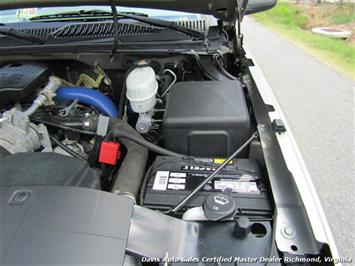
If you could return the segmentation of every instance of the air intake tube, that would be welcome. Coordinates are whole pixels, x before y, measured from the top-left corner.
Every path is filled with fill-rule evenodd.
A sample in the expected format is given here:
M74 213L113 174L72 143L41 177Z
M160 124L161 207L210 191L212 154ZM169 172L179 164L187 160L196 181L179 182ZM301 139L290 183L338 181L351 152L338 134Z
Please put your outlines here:
M96 90L88 88L82 87L60 87L56 92L56 100L60 102L60 101L71 100L77 100L81 103L93 106L97 108L97 109L111 117L118 117L118 111L115 105L110 98L106 96L102 93Z
M119 170L116 177L112 190L113 193L122 193L132 197L135 200L143 178L148 157L148 150L147 148L132 141L126 138L121 138L115 133L121 132L125 132L130 135L140 139L144 140L142 136L134 129L130 125L123 121L118 119L114 119L114 123L110 122L114 125L110 131L107 137L108 140L111 140L117 137L121 143L125 146L127 150L127 154L126 154Z

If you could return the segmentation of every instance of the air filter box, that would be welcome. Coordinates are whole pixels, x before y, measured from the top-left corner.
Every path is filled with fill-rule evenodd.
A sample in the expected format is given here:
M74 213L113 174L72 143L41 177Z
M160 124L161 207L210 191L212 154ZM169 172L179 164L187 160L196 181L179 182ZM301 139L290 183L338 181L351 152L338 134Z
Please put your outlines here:
M225 157L229 155L243 144L247 140L250 133L250 119L242 85L239 81L233 80L224 80L222 81L206 81L180 82L175 84L172 88L168 99L166 111L163 120L163 127L165 147L179 153L203 157Z
M48 72L47 66L37 63L16 63L12 64L6 65L0 68L0 107L10 103L19 102L34 93L38 89L45 84L48 78L47 72Z

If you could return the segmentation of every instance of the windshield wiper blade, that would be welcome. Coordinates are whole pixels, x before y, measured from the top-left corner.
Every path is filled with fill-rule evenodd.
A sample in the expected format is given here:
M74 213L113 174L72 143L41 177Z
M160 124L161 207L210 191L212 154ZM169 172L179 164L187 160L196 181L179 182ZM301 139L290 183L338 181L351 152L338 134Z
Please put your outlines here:
M118 17L123 17L133 19L137 21L149 24L155 26L171 29L180 32L184 33L193 37L195 37L199 39L204 39L206 35L202 32L192 29L179 25L175 22L152 18L139 16L127 13L117 12Z
M9 36L7 37L12 37L12 38L24 41L27 41L34 44L42 44L46 41L40 38L26 33L20 32L13 28L4 26L0 26L0 35Z
M113 15L111 11L107 11L98 9L94 9L90 10L82 10L63 12L52 14L40 15L29 18L30 21L50 20L54 20L71 18L75 18L79 19L84 18L90 18L94 19L102 17L105 17L112 18ZM122 13L130 15L135 15L144 17L148 17L148 15L144 13L134 12L122 12Z
M205 39L205 34L202 32L179 25L175 22L158 19L148 17L148 15L143 13L131 12L117 12L118 19L126 18L131 19L151 25L170 29L176 31L181 32L196 38L201 39ZM56 13L58 14L42 15L33 17L28 20L32 20L30 21L47 20L66 19L71 18L80 18L91 17L94 19L100 16L105 17L112 18L113 16L112 12L103 10L94 9L92 10L82 10L66 12Z

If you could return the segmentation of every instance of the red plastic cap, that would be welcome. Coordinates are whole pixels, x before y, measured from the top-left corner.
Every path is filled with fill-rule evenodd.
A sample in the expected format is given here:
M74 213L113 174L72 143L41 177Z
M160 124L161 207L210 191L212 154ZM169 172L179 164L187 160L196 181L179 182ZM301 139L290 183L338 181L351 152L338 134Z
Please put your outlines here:
M99 156L99 162L102 163L106 164L115 165L120 157L121 153L120 147L120 143L112 142L102 142L101 144Z

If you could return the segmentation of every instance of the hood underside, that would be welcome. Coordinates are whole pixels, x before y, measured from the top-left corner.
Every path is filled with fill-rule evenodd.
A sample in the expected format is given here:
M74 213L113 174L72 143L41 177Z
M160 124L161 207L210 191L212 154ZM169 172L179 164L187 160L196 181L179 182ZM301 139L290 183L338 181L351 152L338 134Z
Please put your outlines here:
M100 5L110 5L113 1L116 5L121 6L149 8L172 10L179 11L212 15L219 19L226 21L235 21L237 17L237 0L188 0L184 1L178 0L120 0L118 1L102 0L32 0L0 0L0 9L19 8L29 7L54 6ZM240 0L239 2L240 6L245 8L247 0Z

